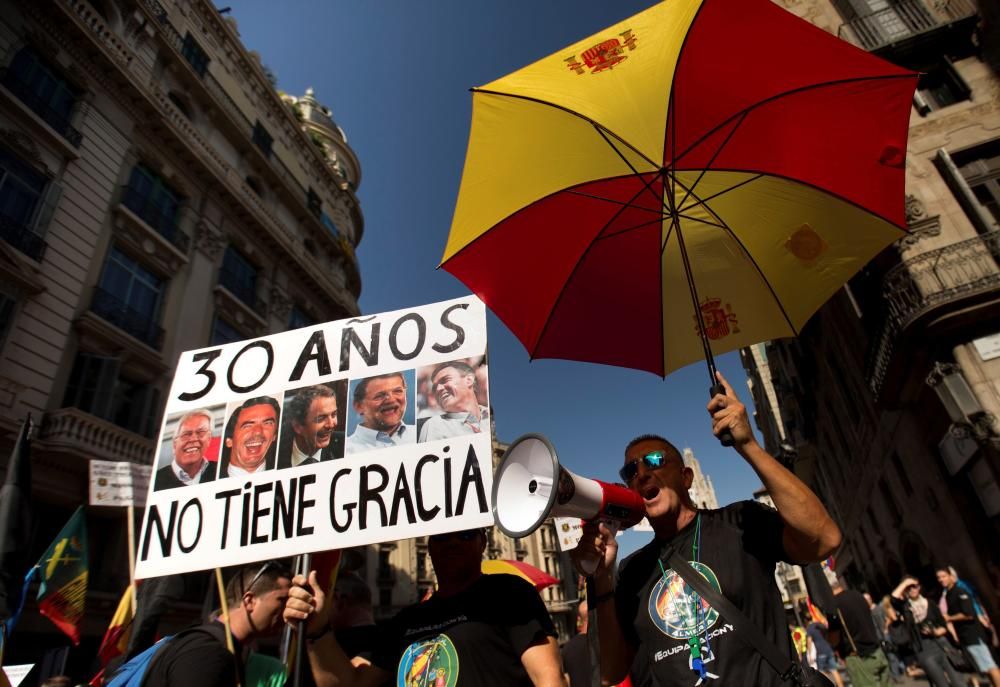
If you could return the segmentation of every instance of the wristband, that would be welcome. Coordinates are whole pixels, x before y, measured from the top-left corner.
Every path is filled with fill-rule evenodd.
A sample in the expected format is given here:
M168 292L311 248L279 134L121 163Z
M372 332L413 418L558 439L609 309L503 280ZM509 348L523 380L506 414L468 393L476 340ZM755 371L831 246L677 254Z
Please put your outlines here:
M614 589L603 594L597 595L593 600L592 605L588 606L591 608L595 608L602 603L614 597L615 594Z
M306 641L311 642L317 641L332 631L332 626L328 624L321 630L317 633L311 635L307 634L305 637Z

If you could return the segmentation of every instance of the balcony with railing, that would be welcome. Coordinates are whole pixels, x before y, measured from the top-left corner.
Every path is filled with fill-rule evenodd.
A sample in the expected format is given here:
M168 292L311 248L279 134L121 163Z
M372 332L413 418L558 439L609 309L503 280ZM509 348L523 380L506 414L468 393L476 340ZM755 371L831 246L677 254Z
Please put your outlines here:
M90 310L103 319L155 350L160 350L163 340L164 330L146 314L135 310L117 296L99 287L95 287Z
M43 237L15 220L0 213L0 239L12 246L22 253L38 262L42 260L47 245Z
M969 316L982 318L987 313L976 310L976 306L1000 304L1000 229L929 251L903 261L888 271L882 281L882 316L869 348L866 369L869 385L877 398L881 394L893 366L898 368L900 361L896 353L902 344L913 338L919 325L948 312L961 312Z
M860 47L888 58L900 57L921 46L929 43L941 46L940 40L969 42L978 20L978 11L974 0L945 0L937 2L926 0L900 0L872 13L859 16L840 26L837 36L851 41Z
M65 408L45 413L38 438L49 450L60 451L73 456L87 456L99 459L117 461L125 460L142 464L151 464L154 453L155 440L141 436L77 408Z
M190 243L190 237L178 227L179 212L176 207L170 208L156 202L147 194L134 187L126 185L122 187L121 204L129 210L179 250L182 255L187 255Z
M82 133L71 125L65 114L52 107L48 101L37 93L33 85L23 80L14 70L3 68L0 72L0 83L58 134L75 147L79 148L82 142Z

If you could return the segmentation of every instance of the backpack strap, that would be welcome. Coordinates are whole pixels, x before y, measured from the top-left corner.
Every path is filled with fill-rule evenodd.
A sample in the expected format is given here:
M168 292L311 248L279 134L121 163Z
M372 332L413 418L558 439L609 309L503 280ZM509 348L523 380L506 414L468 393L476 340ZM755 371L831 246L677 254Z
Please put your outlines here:
M779 675L785 681L792 681L797 685L807 685L800 663L791 660L773 642L769 641L754 623L727 598L713 588L710 583L672 548L668 557L668 563L681 578L714 608L732 623L736 635L745 643L752 647Z

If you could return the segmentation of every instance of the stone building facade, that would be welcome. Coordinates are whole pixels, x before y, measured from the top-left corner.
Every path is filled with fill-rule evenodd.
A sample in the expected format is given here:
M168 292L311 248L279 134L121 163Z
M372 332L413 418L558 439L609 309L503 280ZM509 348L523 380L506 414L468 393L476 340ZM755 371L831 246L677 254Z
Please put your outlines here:
M711 477L702 471L700 461L696 458L692 449L685 447L682 451L682 456L685 466L691 469L694 474L691 486L689 490L689 495L693 503L700 509L718 509L719 505L712 482Z
M813 317L797 339L771 342L762 348L767 365L762 365L758 350L745 350L742 357L752 379L767 379L774 391L772 402L758 405L758 411L775 417L758 419L759 427L782 426L788 446L783 450L776 432L764 431L769 450L779 454L812 484L846 534L836 568L851 584L881 594L890 590L904 574L916 574L930 591L936 588L934 566L953 564L962 578L974 584L992 616L1000 614L996 590L1000 588L1000 412L1000 79L996 57L998 30L995 3L954 0L942 3L919 0L782 0L782 5L831 32L900 65L923 72L911 113L907 165L906 207L910 233L881 253Z
M150 463L172 370L179 352L359 314L360 275L354 252L365 225L356 193L361 167L327 110L309 94L310 111L300 112L280 97L259 58L242 45L235 21L222 15L209 0L0 0L0 456L6 461L22 419L30 413L37 424L33 444L37 549L44 549L78 503L86 503L88 459ZM92 655L128 578L124 513L106 507L90 510L90 592L81 653ZM30 650L58 631L29 607L4 658L40 661Z

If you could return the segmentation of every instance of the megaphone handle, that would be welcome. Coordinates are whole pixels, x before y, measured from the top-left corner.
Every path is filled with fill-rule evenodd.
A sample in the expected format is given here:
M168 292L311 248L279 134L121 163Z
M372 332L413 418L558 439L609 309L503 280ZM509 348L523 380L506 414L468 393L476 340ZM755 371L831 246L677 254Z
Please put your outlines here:
M580 560L580 565L586 577L592 577L601 563L601 557L591 557ZM618 522L613 520L603 519L599 520L609 529L612 538L616 537L618 532Z
M735 443L734 438L729 428L725 428L720 434L718 438L722 446L727 447L732 447ZM710 387L710 398L714 398L715 395L725 395L725 388L720 384L716 384Z

